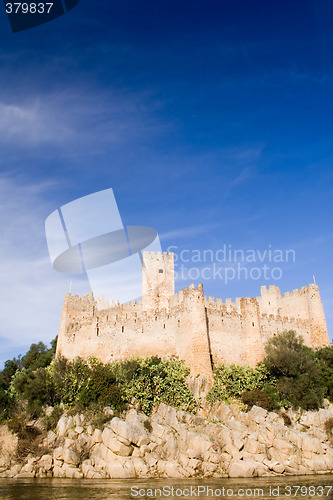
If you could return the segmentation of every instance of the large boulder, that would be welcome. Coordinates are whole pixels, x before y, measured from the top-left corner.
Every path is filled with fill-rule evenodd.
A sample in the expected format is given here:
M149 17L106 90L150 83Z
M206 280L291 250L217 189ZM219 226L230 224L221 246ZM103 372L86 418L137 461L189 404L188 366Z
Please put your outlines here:
M108 463L115 461L117 461L117 455L114 453L107 447L102 443L97 443L93 448L91 454L91 459L95 465L99 462L100 458L103 462Z
M286 440L277 438L273 440L273 447L279 452L288 455L288 454L292 454L295 448L293 444Z
M80 458L77 452L74 450L70 448L64 448L63 453L63 459L65 463L66 464L75 466L79 465L80 461Z
M240 460L242 457L242 455L238 448L239 447L237 447L230 443L227 443L224 447L223 451L226 453L228 453L232 458L236 460Z
M309 470L314 472L325 471L328 469L327 464L324 458L325 457L318 456L318 455L311 459L304 459L304 464Z
M160 474L161 475L165 477L172 478L184 478L186 475L183 470L182 468L177 462L173 461L167 461L159 460L157 463L157 469Z
M177 413L176 409L163 403L160 403L160 404L155 410L152 415L152 420L158 422L168 425L174 428L174 429L178 428L179 425L177 417Z
M56 464L53 468L53 477L56 478L65 478L66 476L66 474L65 469L57 465Z
M133 458L131 461L133 465L136 476L139 477L145 476L148 474L149 470L149 468L142 458Z
M124 479L129 478L131 477L129 471L120 463L116 462L112 462L107 464L107 471L111 479Z
M148 454L146 454L144 458L146 463L147 463L149 467L154 467L159 459L159 457L156 453L152 452Z
M149 443L148 435L143 426L137 425L133 425L118 418L119 417L114 417L110 423L110 427L115 434L120 437L138 446Z
M254 422L258 423L262 423L266 418L268 414L267 410L264 409L255 405L254 405L248 413L248 415Z
M38 467L43 470L41 471L47 472L51 470L53 465L53 459L51 455L43 455L38 462Z
M176 457L178 450L178 443L177 439L173 436L171 436L164 445L163 448L163 458L170 460Z
M102 438L102 431L99 429L95 429L92 433L92 435L90 441L91 446L92 446L97 443L102 443L103 439Z
M64 461L64 456L63 458L64 452L64 448L62 447L58 447L54 449L53 454L53 458L56 460L60 461Z
M16 435L15 435L9 430L7 426L1 424L0 429L0 467L9 467L14 457L17 450L18 439Z
M301 447L303 451L308 451L314 453L319 454L323 453L323 448L322 444L319 439L315 438L311 438L310 436L303 436L301 444Z
M230 466L229 473L229 477L235 477L233 478L244 477L253 477L255 474L255 468L256 470L255 464L248 461L243 462L245 461L238 460L240 461L233 462Z
M265 451L265 445L260 443L260 442L253 437L250 436L245 443L244 447L244 451L245 451L252 454L257 454L264 453Z
M157 438L165 442L166 442L171 433L169 427L160 424L153 421L151 425L151 430L152 440L156 441L156 437Z
M83 478L83 474L79 469L74 467L71 465L65 463L62 468L64 472L66 478L73 479L81 479Z
M67 433L69 429L74 428L75 425L72 417L68 417L64 415L59 419L57 426L57 435L60 437L64 437Z
M107 447L114 453L118 455L126 457L131 455L133 450L132 446L128 446L122 443L115 438L108 440L108 445Z

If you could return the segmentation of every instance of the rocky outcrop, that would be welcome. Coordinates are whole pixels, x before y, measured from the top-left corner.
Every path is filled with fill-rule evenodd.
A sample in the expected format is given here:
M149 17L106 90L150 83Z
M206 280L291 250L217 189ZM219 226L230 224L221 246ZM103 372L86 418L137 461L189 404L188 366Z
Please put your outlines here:
M150 418L132 408L121 418L113 415L112 411L108 410L109 419L101 429L95 428L85 415L61 416L55 432L50 431L46 434L41 447L45 451L40 457L28 455L23 464L9 458L8 435L6 453L2 447L0 476L20 478L39 477L78 478L147 478L154 477L177 478L200 477L246 477L288 474L313 474L333 471L333 449L325 429L325 423L333 417L333 404L316 412L288 412L288 418L255 406L247 413L240 411L239 406L222 403L212 409L202 410L198 416L161 404ZM0 432L0 438L6 435L4 428Z
M14 435L5 425L1 425L0 428L0 469L7 469L5 468L11 465L12 459L15 454L17 448L18 440L17 436Z

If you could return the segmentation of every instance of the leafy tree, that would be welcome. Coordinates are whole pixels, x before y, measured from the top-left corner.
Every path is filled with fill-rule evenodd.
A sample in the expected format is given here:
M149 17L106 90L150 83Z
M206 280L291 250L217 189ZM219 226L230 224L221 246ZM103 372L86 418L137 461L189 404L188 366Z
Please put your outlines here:
M22 364L23 368L32 370L40 368L44 368L50 364L54 356L54 340L53 345L49 350L44 343L40 341L37 345L33 343L28 351L22 359Z
M325 397L328 397L332 402L333 398L333 346L328 346L322 348L315 351L315 357L318 361L320 365L322 373L323 382L325 387Z
M15 376L13 378L11 383L16 399L27 403L27 411L34 417L39 416L42 412L43 405L54 405L54 386L53 381L46 368L39 368L35 370L28 369L16 372Z
M52 404L54 400L54 392L52 386L52 382L45 369L50 363L54 356L56 344L56 339L51 343L51 347L49 350L42 341L37 344L32 344L25 356L6 361L4 368L0 373L0 418L5 419L9 418L21 408L22 404L26 406L27 412L33 415L39 414L43 405L48 404Z
M20 357L19 359L14 358L13 360L9 360L5 362L4 369L0 373L0 420L7 419L12 411L14 404L14 400L10 392L10 386L12 378L18 370L22 368Z
M63 359L55 361L53 372L53 379L55 383L55 390L58 397L64 404L73 405L78 401L82 392L85 388L89 380L90 372L88 364L80 358L78 358L70 362L67 362Z
M317 409L322 405L325 392L325 388L320 364L315 357L313 350L305 346L303 338L298 336L294 331L286 331L278 336L271 338L266 346L266 353L265 364L277 378L276 388L278 393L285 405L290 405L296 408L300 407L307 410L313 409Z
M277 336L272 337L265 346L266 355L265 362L266 366L277 376L295 377L300 373L308 372L312 368L314 361L313 351L304 345L304 341L302 337L297 336L296 332L289 330Z
M221 365L215 369L214 378L214 385L207 396L207 400L211 402L220 401L236 398L241 398L243 393L247 391L261 390L270 377L270 370L263 364L259 364L256 369L245 365L245 367L236 365L225 366Z

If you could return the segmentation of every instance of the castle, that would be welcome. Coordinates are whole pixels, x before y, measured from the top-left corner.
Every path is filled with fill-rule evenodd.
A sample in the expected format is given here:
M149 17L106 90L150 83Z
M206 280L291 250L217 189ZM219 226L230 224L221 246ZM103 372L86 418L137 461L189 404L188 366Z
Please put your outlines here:
M143 252L142 299L138 302L123 304L105 301L103 297L94 299L92 292L84 297L68 294L65 297L57 345L57 355L70 359L81 356L84 360L94 355L103 362L124 360L136 356L146 357L156 355L163 357L179 357L190 367L192 375L201 375L210 379L212 375L212 363L234 364L255 366L264 358L264 346L269 338L285 330L294 330L304 338L305 344L311 347L330 345L323 307L317 285L312 284L282 296L277 286L261 287L261 295L256 298L237 298L235 302L205 297L202 285L191 285L176 294L174 284L174 257L172 253L153 253Z

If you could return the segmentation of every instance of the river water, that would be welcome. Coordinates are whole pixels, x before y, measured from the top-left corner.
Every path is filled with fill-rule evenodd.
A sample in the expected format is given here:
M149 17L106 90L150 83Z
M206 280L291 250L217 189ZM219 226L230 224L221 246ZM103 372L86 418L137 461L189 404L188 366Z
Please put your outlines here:
M243 479L205 479L201 480L191 479L177 480L161 479L93 480L39 479L0 479L0 500L102 500L109 499L116 500L163 498L197 498L203 500L215 498L252 499L285 499L289 498L300 499L309 499L324 498L333 500L333 474L328 475L275 477Z

